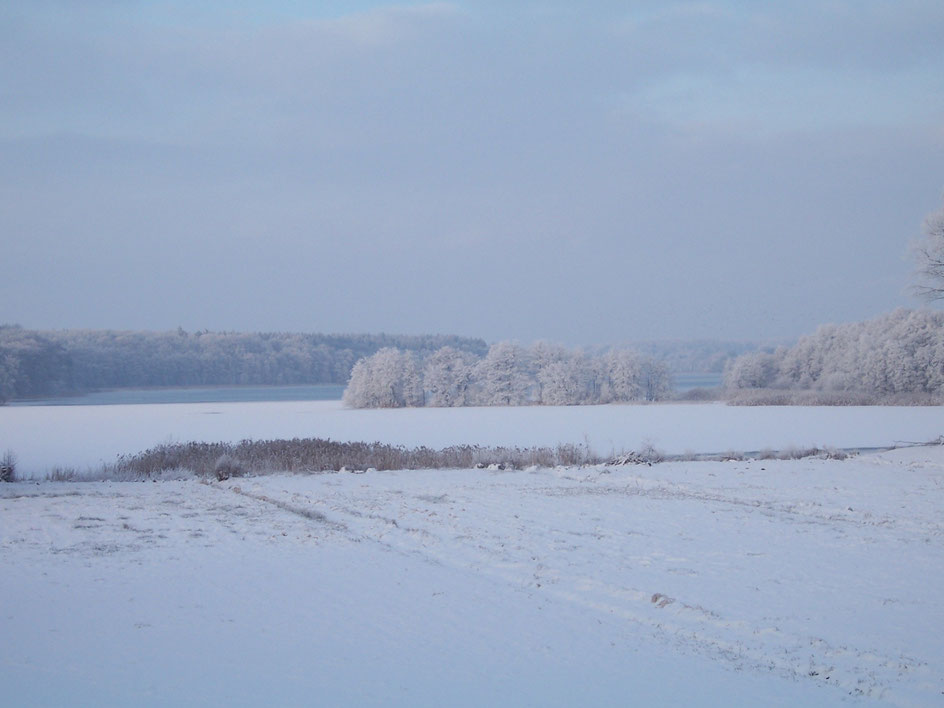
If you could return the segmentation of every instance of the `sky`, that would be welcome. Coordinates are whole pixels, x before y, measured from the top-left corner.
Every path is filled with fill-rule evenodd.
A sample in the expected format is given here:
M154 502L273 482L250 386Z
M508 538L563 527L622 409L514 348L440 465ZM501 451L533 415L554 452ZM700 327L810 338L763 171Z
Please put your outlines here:
M434 333L583 345L662 339L770 340L796 337L824 323L860 320L920 302L910 295L908 250L928 213L941 207L944 171L944 4L936 0L876 0L648 2L463 1L438 3L119 0L0 0L0 237L0 321L35 328L75 328Z

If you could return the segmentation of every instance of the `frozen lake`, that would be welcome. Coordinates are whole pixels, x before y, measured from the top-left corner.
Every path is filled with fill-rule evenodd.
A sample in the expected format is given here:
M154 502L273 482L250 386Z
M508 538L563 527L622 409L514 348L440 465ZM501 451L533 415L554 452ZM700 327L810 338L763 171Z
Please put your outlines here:
M944 411L939 407L733 407L718 403L549 407L356 410L345 408L340 401L288 401L284 402L76 406L10 406L0 408L0 452L9 449L17 453L21 475L41 475L57 465L85 469L167 442L318 437L344 441L356 440L438 448L456 444L530 446L585 443L604 456L650 444L666 453L748 451L794 447L877 447L930 440L944 434Z
M260 386L216 386L169 388L163 387L144 389L120 389L91 392L79 395L12 401L10 406L115 405L188 403L259 402L341 400L345 386L337 384L317 384L312 385ZM673 381L675 390L680 393L696 388L713 388L721 386L722 376L716 373L674 374Z
M328 400L341 400L345 386L333 384L273 386L221 386L137 389L122 389L98 391L72 396L12 401L10 406L62 406L156 404L183 403L299 401Z

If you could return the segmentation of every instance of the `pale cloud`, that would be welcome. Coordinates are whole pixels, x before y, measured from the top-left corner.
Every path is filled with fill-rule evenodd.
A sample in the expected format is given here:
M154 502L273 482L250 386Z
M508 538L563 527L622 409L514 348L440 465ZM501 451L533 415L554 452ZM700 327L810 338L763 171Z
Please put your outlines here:
M889 2L885 0L834 0L830 2L731 2L673 3L645 7L612 23L612 33L627 44L644 50L651 60L649 67L656 71L663 66L673 70L680 62L697 61L691 68L705 71L745 63L802 67L846 68L861 67L874 71L897 73L904 68L939 63L944 55L940 37L944 29L944 5L928 0Z
M869 74L862 72L837 72L828 76L812 71L747 66L739 69L714 75L696 74L677 74L650 83L633 95L626 97L623 109L631 114L662 122L680 129L713 130L746 136L767 136L779 133L833 129L851 126L910 126L924 128L944 124L944 75L913 73L897 76Z
M275 131L299 110L311 112L313 102L336 100L347 91L353 93L383 81L383 70L392 71L411 61L417 47L428 46L465 15L459 8L446 2L412 6L383 6L338 16L287 20L233 27L149 22L124 10L102 29L88 27L86 14L66 4L60 14L19 17L0 48L4 65L13 69L0 77L0 89L6 99L0 109L0 134L20 136L59 132L179 141L198 136L212 141L211 133L224 136L246 122L253 131L273 117ZM61 21L61 15L77 16L77 27ZM107 5L92 5L96 13L106 12Z
M614 24L614 35L634 67L618 94L620 111L639 119L665 123L684 130L710 130L756 137L784 132L830 130L845 126L908 126L925 129L944 122L944 46L939 39L944 30L944 5L926 2L887 3L839 1L827 3L743 3L727 2L679 3L641 11Z
M422 34L424 23L452 20L463 15L457 6L447 3L433 3L428 5L383 7L361 13L328 20L316 20L305 23L317 32L324 32L357 43L369 46L390 46L397 43L414 40Z

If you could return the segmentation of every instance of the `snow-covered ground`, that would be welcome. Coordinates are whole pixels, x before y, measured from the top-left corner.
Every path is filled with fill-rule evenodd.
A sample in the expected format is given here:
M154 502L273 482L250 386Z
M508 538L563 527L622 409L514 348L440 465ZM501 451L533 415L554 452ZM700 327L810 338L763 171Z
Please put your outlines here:
M458 470L255 477L224 482L0 484L0 694L8 705L718 705L810 706L857 705L937 706L944 702L944 447L936 445L836 460L705 462L520 471ZM801 436L795 441L846 444L855 440ZM739 438L726 444L750 448L751 441ZM659 407L632 409L658 415Z
M212 441L306 437L440 447L456 444L524 446L588 443L601 455L637 449L648 443L667 453L714 453L798 447L882 447L901 441L924 442L944 434L944 413L940 407L735 407L718 404L607 405L600 406L363 410L347 409L338 401L85 406L0 407L0 454L10 448L18 455L20 474L41 476L55 466L83 469L112 461L120 454L133 454L163 442Z

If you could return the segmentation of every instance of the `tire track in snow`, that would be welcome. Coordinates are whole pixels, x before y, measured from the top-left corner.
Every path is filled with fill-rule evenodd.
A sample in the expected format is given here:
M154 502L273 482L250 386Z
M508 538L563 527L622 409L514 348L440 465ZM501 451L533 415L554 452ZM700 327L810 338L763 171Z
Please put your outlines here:
M234 494L248 498L277 508L281 510L338 531L348 531L347 527L342 523L330 520L323 514L313 509L303 507L280 500L267 495L257 494L244 490L238 485L218 486L217 488L226 490Z
M489 483L485 491L468 486L450 489L448 504L445 495L410 495L402 490L360 488L347 496L329 493L319 502L347 519L340 527L400 553L421 556L433 563L474 570L506 584L638 624L658 639L681 650L703 654L739 670L776 673L793 678L838 686L852 695L894 700L888 693L898 680L908 675L920 675L933 684L927 663L913 657L839 645L818 637L710 609L681 596L672 599L653 587L651 591L611 584L596 576L579 573L578 565L560 542L568 529L537 527L534 519L508 524L509 496L500 492L501 484ZM565 486L582 481L575 477L555 486L508 485L526 498L511 502L521 508L534 499L621 496L639 496L653 501L680 500L702 505L727 505L742 509L747 513L774 513L780 521L812 523L828 528L851 520L802 511L761 500L745 500L666 485L632 486L633 480L597 488ZM616 563L620 553L618 540L609 548L596 550ZM442 513L443 507L474 508L474 514ZM581 544L569 548L579 557ZM279 501L281 508L293 506ZM489 533L500 528L506 533ZM264 495L260 500L274 502Z

